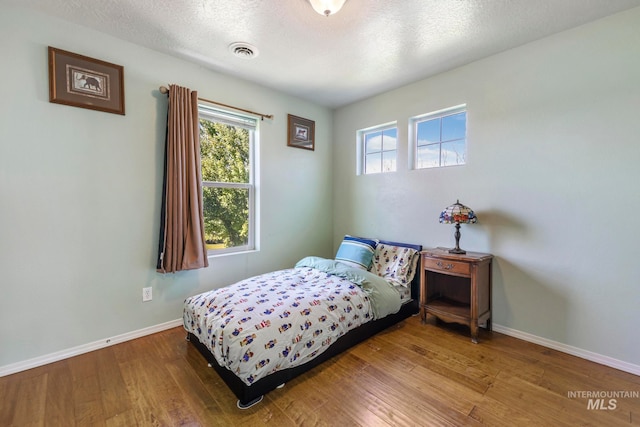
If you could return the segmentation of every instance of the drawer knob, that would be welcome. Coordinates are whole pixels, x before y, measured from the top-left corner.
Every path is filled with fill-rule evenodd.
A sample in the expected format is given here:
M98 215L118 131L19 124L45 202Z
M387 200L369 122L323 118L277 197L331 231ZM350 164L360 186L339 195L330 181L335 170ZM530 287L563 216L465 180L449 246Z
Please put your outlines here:
M454 266L455 265L448 263L450 264L444 264L440 261L438 261L437 264L437 266L446 270L449 270L453 268Z

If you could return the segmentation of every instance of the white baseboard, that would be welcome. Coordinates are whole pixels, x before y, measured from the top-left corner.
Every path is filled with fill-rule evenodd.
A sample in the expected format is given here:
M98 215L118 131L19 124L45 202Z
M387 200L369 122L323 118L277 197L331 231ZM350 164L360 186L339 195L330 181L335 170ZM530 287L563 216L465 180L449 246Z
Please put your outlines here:
M513 329L497 324L492 324L493 331L501 333L530 342L565 353L569 354L591 361L636 375L640 375L640 366L596 353L575 347L537 336L528 333Z
M112 337L57 352L0 367L0 377L23 371L51 363L96 350L166 330L182 325L182 318L171 321Z
M171 321L101 340L20 362L0 367L0 377L23 371L96 350L183 325L181 318ZM554 341L500 325L494 324L491 328L497 332L517 338L601 364L633 374L640 375L640 366Z

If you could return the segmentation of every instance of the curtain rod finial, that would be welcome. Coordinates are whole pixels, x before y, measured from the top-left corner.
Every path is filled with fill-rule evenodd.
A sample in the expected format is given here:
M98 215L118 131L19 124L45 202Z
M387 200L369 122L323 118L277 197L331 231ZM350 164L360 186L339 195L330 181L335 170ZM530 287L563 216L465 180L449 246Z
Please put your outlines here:
M159 89L160 93L165 94L169 93L169 89L168 88L164 86L160 86Z

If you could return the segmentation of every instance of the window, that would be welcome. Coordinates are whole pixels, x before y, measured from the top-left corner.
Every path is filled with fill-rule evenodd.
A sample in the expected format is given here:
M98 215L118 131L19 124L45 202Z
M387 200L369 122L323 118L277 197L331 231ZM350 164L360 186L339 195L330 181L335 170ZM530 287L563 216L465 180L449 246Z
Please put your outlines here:
M203 206L205 239L209 254L236 252L254 249L255 198L254 155L257 120L253 118L239 115L203 105L199 105L202 183L203 191Z
M415 169L459 165L466 164L466 107L465 105L414 118L411 121L415 138Z
M395 122L391 124L384 125L373 128L362 130L358 132L361 149L359 159L361 163L359 169L360 173L369 174L396 171L397 143L397 127Z

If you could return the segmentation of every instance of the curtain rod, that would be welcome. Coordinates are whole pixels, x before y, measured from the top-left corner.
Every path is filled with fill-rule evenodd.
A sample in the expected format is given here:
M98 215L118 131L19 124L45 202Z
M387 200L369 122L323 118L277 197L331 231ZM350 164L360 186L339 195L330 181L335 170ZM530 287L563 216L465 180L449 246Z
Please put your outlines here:
M274 116L271 114L263 114L229 105L214 101L203 98L198 98L199 100L218 105L230 108L248 113L262 117L261 120L264 120L264 118L273 119ZM169 94L169 89L165 86L160 86L159 89L160 93L165 94Z

